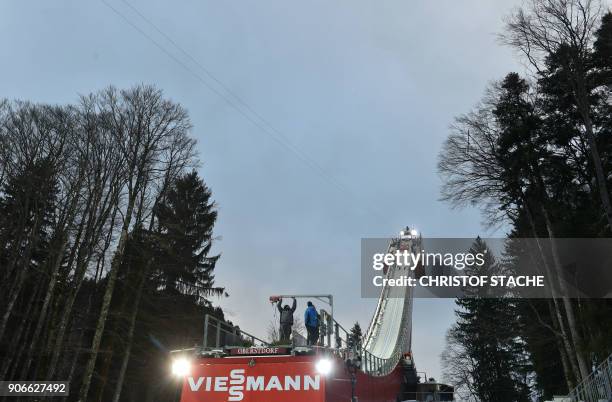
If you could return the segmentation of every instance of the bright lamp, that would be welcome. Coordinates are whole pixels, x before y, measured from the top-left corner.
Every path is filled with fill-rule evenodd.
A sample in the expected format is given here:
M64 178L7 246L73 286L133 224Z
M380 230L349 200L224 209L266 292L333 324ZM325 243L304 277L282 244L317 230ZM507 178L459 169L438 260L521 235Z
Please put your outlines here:
M189 374L191 370L191 361L185 358L177 358L172 362L171 371L172 369L172 374L178 377L183 377Z
M326 358L322 358L316 363L315 367L318 373L322 374L323 375L327 375L331 373L333 366L332 362L330 359Z

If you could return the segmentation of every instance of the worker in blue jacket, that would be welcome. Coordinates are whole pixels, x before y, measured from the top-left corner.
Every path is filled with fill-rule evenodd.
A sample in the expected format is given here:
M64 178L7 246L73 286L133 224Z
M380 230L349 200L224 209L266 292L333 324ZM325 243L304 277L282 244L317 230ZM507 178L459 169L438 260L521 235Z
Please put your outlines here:
M319 335L319 318L318 313L312 302L308 300L307 304L307 308L305 312L304 319L305 326L308 334L307 339L307 345L314 345L317 343Z

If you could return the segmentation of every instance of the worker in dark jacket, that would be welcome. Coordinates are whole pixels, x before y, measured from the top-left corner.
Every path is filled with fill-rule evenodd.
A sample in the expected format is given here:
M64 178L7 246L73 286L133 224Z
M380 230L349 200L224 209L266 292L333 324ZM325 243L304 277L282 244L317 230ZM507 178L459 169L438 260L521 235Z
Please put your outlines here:
M280 315L280 340L288 342L290 338L292 331L292 326L294 322L293 315L295 311L297 306L295 297L293 298L293 302L292 307L286 304L281 308L282 302L282 298L278 301L277 305Z
M318 340L319 334L319 316L317 311L312 302L308 300L307 307L304 317L304 323L306 327L308 336L307 339L307 345L311 346L316 344Z

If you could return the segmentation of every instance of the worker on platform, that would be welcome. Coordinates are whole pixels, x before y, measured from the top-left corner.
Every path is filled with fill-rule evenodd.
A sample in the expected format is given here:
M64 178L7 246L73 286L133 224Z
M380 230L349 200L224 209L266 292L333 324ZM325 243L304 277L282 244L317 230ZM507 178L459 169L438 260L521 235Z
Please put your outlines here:
M312 302L308 300L307 307L304 317L304 321L307 331L307 346L315 345L317 343L319 335L319 316L317 311Z
M294 322L293 315L295 311L297 306L295 297L293 299L293 303L291 307L287 304L281 307L282 303L282 298L277 302L277 307L280 314L280 340L285 342L289 341L292 331L292 326Z

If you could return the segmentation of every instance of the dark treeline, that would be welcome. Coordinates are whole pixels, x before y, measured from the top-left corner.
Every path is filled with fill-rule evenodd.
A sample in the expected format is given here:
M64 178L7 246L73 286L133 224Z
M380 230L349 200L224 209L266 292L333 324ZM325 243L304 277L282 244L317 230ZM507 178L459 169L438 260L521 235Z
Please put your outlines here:
M196 165L195 141L188 136L191 126L185 109L163 97L161 91L146 85L121 91L111 88L80 98L79 104L62 106L3 101L0 107L0 378L6 380L68 380L71 384L70 400L91 401L142 401L173 400L177 389L169 374L168 350L192 346L201 340L204 313L223 318L221 310L212 307L208 297L225 294L223 289L215 287L213 272L218 256L210 255L217 213L208 188L193 170Z
M443 198L455 205L480 205L488 224L510 223L509 250L513 247L512 238L610 237L612 226L610 195L612 172L612 16L599 2L588 0L532 0L508 17L501 41L517 50L532 72L525 77L512 73L490 86L481 102L470 112L457 118L440 156L439 169L444 181ZM553 294L546 300L506 300L501 306L497 300L458 301L458 322L448 334L448 347L443 357L448 376L477 400L488 401L526 400L529 394L549 398L554 394L565 394L589 374L593 366L612 353L612 303L611 299L581 300L563 298ZM541 263L550 278L559 269L553 249L550 257L535 250L532 257ZM513 260L492 262L512 266ZM491 360L504 363L491 367ZM489 377L481 375L488 370Z

